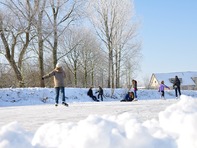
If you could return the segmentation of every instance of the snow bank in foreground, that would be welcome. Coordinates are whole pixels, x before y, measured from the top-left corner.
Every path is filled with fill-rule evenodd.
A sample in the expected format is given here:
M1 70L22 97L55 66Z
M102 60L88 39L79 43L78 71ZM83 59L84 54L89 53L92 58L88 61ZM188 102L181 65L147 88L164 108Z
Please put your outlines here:
M118 116L94 116L92 115L87 118L76 123L67 123L59 124L55 121L42 125L35 133L25 132L19 123L15 122L8 124L0 129L0 148L14 148L18 147L23 148L46 148L50 147L67 148L129 148L154 148L196 148L197 146L196 139L197 141L197 100L192 98L193 97L182 96L179 102L170 106L163 111L159 113L159 120L149 120L142 123L138 122L131 114L125 113Z

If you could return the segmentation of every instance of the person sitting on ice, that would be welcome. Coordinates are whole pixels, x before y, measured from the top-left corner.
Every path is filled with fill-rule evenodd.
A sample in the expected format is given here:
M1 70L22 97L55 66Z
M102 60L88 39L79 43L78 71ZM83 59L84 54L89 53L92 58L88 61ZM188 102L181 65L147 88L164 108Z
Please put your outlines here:
M93 100L98 102L100 101L96 98L97 97L93 95L93 93L92 88L94 87L90 87L87 93L87 95L93 99Z
M134 92L128 92L123 100L120 101L122 102L130 102L134 100Z

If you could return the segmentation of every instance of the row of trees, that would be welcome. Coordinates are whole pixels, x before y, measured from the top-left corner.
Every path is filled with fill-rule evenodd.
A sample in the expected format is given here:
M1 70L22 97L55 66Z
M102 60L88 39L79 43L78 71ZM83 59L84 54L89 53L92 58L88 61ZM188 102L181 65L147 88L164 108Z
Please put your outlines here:
M0 57L1 61L0 65L1 71L0 75L1 79L1 87L6 87L12 85L16 85L20 87L31 86L52 86L51 81L43 81L40 77L54 68L57 62L63 63L67 75L66 82L67 86L84 87L89 87L89 85L100 85L113 88L120 87L124 84L130 85L133 75L139 67L140 58L140 43L137 39L137 26L135 19L133 3L129 0L92 0L88 1L82 0L11 0L5 0L0 2L1 11L0 12Z

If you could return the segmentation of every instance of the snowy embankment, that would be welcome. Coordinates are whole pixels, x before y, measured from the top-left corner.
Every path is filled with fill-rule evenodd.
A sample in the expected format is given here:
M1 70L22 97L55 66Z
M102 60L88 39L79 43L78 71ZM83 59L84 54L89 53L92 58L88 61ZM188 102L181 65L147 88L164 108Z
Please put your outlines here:
M29 105L36 105L46 103L54 103L55 93L55 92L54 88L2 88L4 89L0 89L0 106L4 106ZM86 88L65 88L65 92L66 100L68 103L77 102L92 102L92 99L87 96L87 93L88 89ZM104 89L104 101L118 101L124 98L125 94L127 93L127 89L115 89L112 97L111 94L111 89L105 88ZM145 90L141 89L143 90L138 90L138 100L151 100L160 98L160 93L156 90ZM175 95L174 90L166 90L165 93L165 98L168 99L174 99ZM182 90L182 94L193 97L197 97L197 91L188 90L184 90L183 92ZM97 88L93 89L94 95L98 96L96 95Z

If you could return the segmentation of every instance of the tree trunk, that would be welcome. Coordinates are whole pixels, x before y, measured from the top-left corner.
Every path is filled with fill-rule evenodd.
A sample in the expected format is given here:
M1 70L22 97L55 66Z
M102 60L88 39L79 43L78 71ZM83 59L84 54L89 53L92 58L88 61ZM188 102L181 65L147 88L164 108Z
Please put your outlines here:
M87 71L87 61L85 61L84 68L84 85L85 83L84 87L87 88L87 76L88 72Z
M37 11L39 11L38 14L38 20L37 24L36 28L37 27L38 43L38 55L39 53L38 58L39 67L40 73L39 71L40 75L39 73L40 81L40 87L45 87L45 84L43 80L42 81L42 77L44 74L44 65L43 50L43 42L44 44L43 35L43 15L45 7L46 1L47 0L44 0L39 10ZM41 2L42 1L36 1L36 5L39 6Z
M43 62L44 64L43 59L43 43L42 39L39 39L39 44L38 42L39 50L39 56L38 57L39 65L40 75L39 73L40 79L40 87L45 87L44 80L43 82L42 77L44 74L44 66Z
M7 57L7 59L9 62L15 73L16 77L18 81L18 87L25 87L25 83L23 82L23 78L21 72L18 68L15 62L12 58L8 59Z
M77 63L78 62L74 61L74 84L76 88L77 86Z
M54 30L54 35L53 39L54 37L53 50L53 54L52 52L53 56L53 65L55 69L58 60L57 59L57 55L58 41L57 25L57 13L55 12L55 8L53 8L54 23L53 28L54 28L53 32Z

